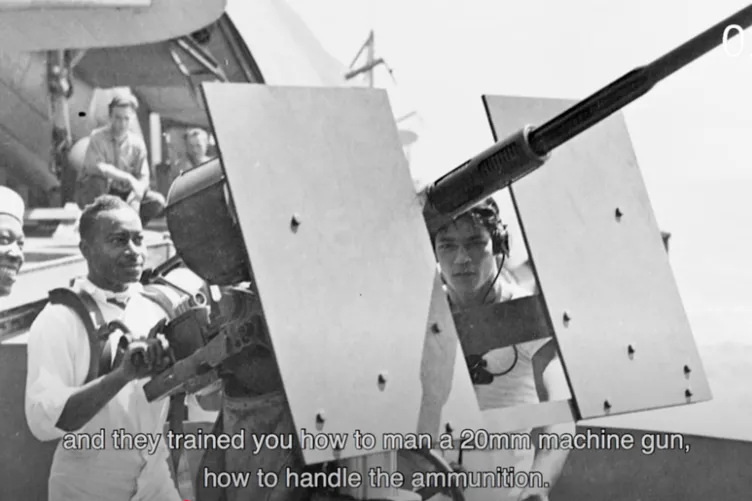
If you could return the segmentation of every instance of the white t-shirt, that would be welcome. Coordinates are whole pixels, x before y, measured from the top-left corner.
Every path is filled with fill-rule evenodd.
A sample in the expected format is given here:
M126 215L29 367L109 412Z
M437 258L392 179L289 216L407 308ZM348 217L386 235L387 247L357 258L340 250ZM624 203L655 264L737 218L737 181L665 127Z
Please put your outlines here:
M481 411L490 409L528 404L535 404L540 402L537 391L533 369L533 356L549 339L528 342L491 351L483 355L487 363L486 369L493 374L508 373L495 377L490 385L475 385L475 389ZM496 467L507 468L513 467L515 471L530 471L535 455L535 448L516 450L474 451L466 450L462 452L462 466L469 471L494 471ZM465 500L470 501L516 501L522 489L480 488L468 488L465 492ZM502 302L530 295L530 293L500 276L502 291ZM450 454L444 454L449 460L457 461L459 454L455 450ZM531 433L532 429L511 431L508 433Z

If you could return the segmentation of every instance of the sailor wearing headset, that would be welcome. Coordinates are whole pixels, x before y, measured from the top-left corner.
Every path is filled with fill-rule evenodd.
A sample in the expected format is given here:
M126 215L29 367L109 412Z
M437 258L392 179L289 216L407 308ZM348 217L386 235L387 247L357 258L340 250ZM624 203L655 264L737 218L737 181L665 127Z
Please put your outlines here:
M508 280L502 272L504 261L509 256L508 235L500 217L498 205L492 198L488 198L431 235L432 243L452 309L461 309L510 300L529 294ZM470 368L481 410L538 403L543 400L566 400L571 397L554 339L543 339L493 350L474 362ZM515 472L540 472L549 487L479 488L468 488L465 492L466 501L544 501L560 476L568 454L567 450L537 450L532 448L521 450L506 450L462 451L456 459L468 471L494 471L497 467L514 468ZM545 427L543 433L575 434L574 422ZM531 433L529 428L515 433Z

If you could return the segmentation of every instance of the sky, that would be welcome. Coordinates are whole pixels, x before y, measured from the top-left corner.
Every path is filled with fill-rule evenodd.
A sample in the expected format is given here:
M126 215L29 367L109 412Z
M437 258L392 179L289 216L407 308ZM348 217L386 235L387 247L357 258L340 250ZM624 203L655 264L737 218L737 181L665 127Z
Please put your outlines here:
M413 176L431 181L493 143L482 105L481 94L582 99L637 66L646 64L747 5L741 0L680 0L613 2L590 0L506 2L487 0L379 0L288 0L327 50L348 65L372 27L376 33L376 56L384 58L393 71L401 104L417 110L423 119L420 140L411 153ZM670 233L670 262L698 345L711 345L728 341L752 344L751 288L752 267L746 265L752 250L750 145L752 132L752 31L730 42L729 50L742 53L735 58L718 48L673 74L623 111L631 139L659 226ZM512 233L519 243L518 229Z

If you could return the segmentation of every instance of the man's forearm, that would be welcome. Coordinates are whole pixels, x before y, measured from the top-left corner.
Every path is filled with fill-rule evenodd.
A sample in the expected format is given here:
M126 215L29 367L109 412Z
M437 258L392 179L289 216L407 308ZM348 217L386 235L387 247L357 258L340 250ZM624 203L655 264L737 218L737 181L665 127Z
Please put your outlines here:
M122 370L116 369L101 378L93 381L85 385L69 397L65 405L62 413L56 424L58 428L68 432L80 429L90 421L129 381Z
M568 449L537 449L534 461L531 471L540 472L543 477L543 481L549 484L549 489L555 485L560 476L569 453ZM555 434L560 435L567 434L572 435L576 432L574 424L570 423L555 425L544 427L541 431L546 434Z
M102 162L96 164L96 168L102 175L111 180L127 183L132 185L133 183L138 182L132 175L124 171L119 169L112 165Z

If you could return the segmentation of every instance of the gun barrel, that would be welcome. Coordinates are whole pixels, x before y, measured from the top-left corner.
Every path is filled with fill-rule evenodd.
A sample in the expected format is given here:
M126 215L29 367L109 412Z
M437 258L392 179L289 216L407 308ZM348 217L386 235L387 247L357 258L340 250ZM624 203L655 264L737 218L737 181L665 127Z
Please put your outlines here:
M752 5L749 5L646 66L636 68L537 128L528 127L514 135L499 142L448 173L425 190L424 218L431 232L493 193L508 186L543 165L553 150L626 106L649 91L658 82L723 43L725 34L729 38L752 25ZM741 30L726 30L730 26L738 26Z
M752 4L736 13L647 65L634 69L609 85L575 105L530 133L530 147L537 155L544 156L557 147L616 112L646 93L657 83L723 43L724 33L729 26L735 25L745 30L752 24ZM728 37L737 36L739 30L729 30Z

